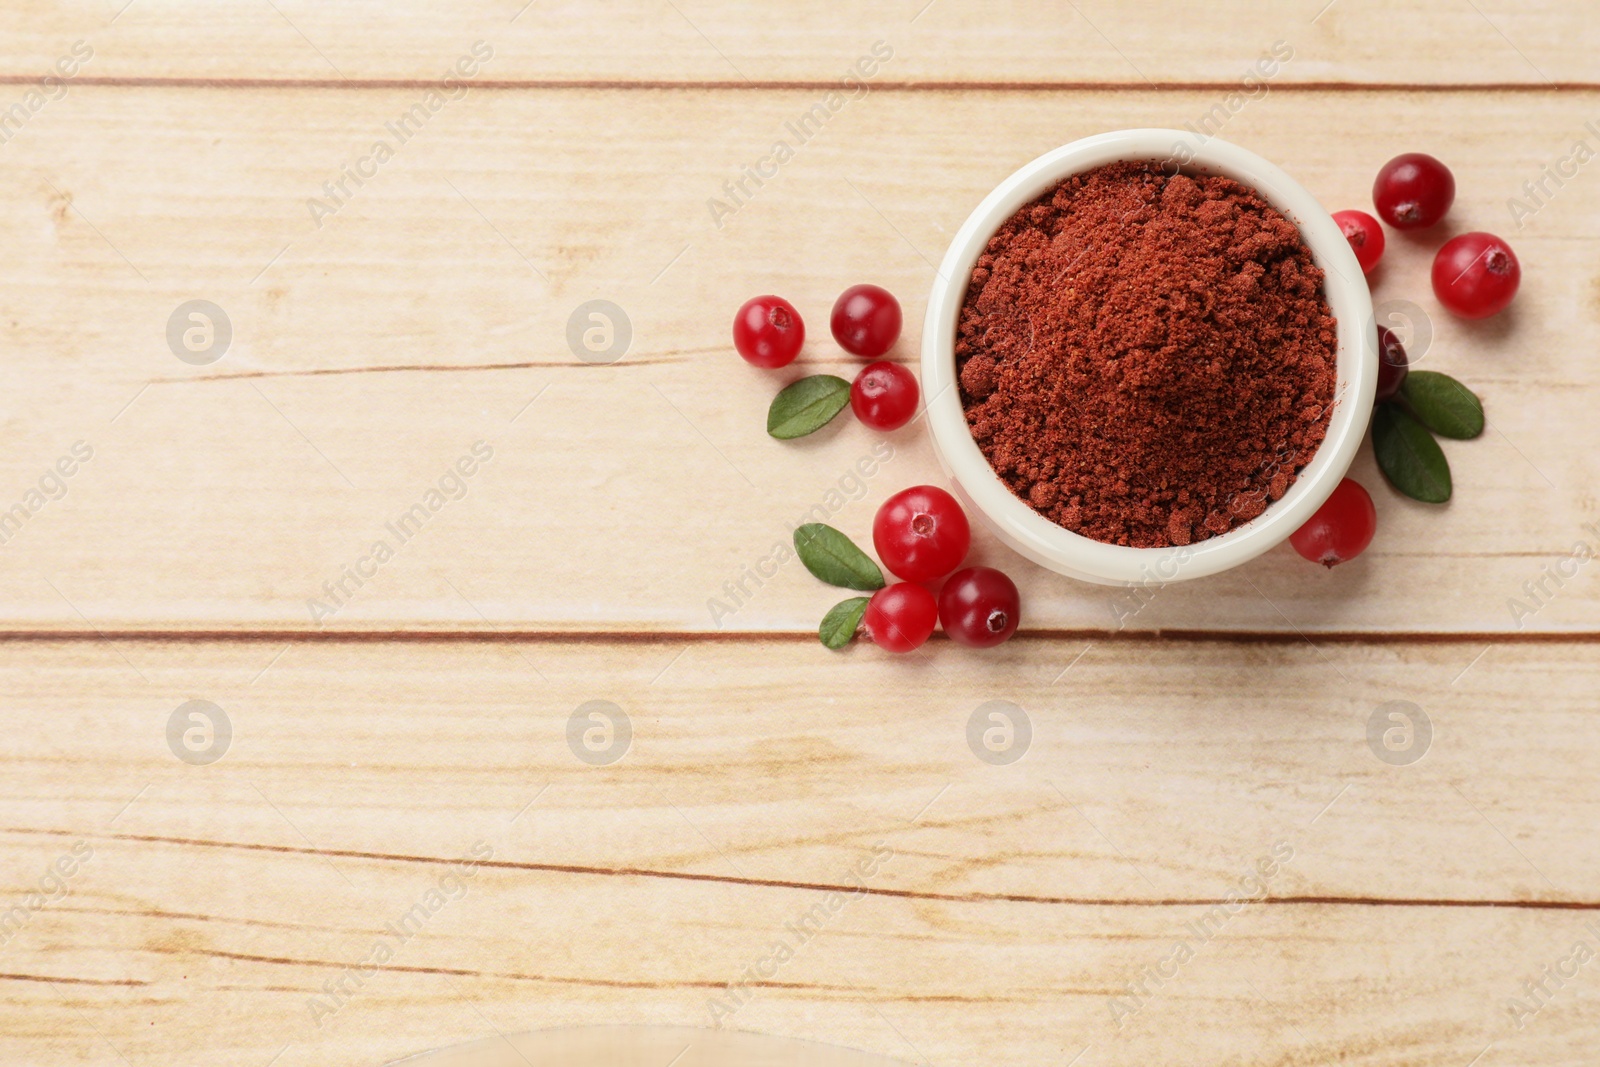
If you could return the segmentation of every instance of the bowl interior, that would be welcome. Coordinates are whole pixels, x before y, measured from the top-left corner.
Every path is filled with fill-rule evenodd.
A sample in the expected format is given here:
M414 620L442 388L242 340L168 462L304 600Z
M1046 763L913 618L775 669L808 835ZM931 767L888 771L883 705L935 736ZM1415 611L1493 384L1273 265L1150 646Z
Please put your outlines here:
M1073 577L1104 584L1155 584L1210 575L1243 562L1282 542L1324 502L1349 467L1369 421L1376 384L1377 358L1370 294L1353 253L1336 223L1315 198L1274 164L1237 146L1183 131L1146 129L1119 131L1079 140L1040 157L1008 177L975 209L952 240L930 294L922 350L923 383L936 453L963 499L1010 547L1045 567ZM956 380L954 341L957 321L973 266L994 232L1017 210L1067 176L1122 160L1155 160L1188 172L1224 175L1252 188L1299 228L1317 266L1325 272L1324 292L1338 325L1335 398L1325 439L1289 490L1256 518L1224 534L1188 546L1141 549L1102 543L1061 528L1015 496L990 466L968 430Z

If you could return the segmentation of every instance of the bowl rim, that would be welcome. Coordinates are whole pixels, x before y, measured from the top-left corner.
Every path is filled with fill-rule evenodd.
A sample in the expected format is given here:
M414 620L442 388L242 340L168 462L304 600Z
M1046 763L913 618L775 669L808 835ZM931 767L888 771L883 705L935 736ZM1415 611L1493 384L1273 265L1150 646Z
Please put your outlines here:
M1287 173L1261 156L1217 138L1173 129L1143 128L1107 132L1080 139L1043 154L1012 173L981 201L955 234L935 276L924 322L920 369L935 454L963 500L1011 549L1058 573L1096 583L1150 585L1211 575L1248 561L1281 543L1322 505L1346 473L1359 448L1371 416L1377 377L1376 331L1370 293L1352 249L1325 207ZM954 346L957 321L974 263L998 228L1020 208L1065 177L1122 160L1158 160L1192 172L1220 174L1256 190L1299 229L1316 264L1324 271L1324 294L1337 321L1336 382L1333 410L1324 440L1292 486L1258 516L1228 532L1188 546L1137 548L1107 544L1072 532L1044 517L1014 494L991 467L969 432L956 379Z

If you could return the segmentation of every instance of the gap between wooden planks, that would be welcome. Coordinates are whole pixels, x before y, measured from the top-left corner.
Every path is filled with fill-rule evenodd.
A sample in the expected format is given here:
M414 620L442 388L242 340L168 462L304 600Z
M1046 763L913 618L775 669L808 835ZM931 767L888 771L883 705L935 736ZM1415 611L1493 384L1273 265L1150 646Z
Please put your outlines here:
M614 645L727 643L732 644L798 643L806 646L818 639L813 631L751 630L680 631L662 630L533 630L521 628L428 629L395 624L389 628L308 630L243 627L236 629L58 630L0 631L0 642L245 642L299 644L446 643L477 644L533 643ZM1584 645L1600 643L1600 633L1450 631L1226 630L1150 629L1130 630L1019 628L1012 641L1068 642L1089 640L1109 646L1155 642L1230 643L1280 645L1356 644L1361 645ZM929 637L935 649L948 640L940 630Z
M147 76L130 75L108 76L80 75L71 81L74 87L165 88L208 90L296 90L327 89L353 91L455 89L450 83L430 78L244 77ZM768 80L653 80L634 78L564 79L536 78L519 79L473 78L470 89L495 92L514 91L797 91L825 93L839 89L837 80L772 79ZM902 80L884 79L871 81L872 93L1026 92L1227 93L1237 89L1237 82L1217 81L976 81ZM1600 81L1575 80L1540 82L1357 82L1328 80L1283 83L1272 91L1284 93L1312 93L1455 94L1472 92L1546 94L1600 91ZM37 85L37 77L18 74L0 74L0 85Z

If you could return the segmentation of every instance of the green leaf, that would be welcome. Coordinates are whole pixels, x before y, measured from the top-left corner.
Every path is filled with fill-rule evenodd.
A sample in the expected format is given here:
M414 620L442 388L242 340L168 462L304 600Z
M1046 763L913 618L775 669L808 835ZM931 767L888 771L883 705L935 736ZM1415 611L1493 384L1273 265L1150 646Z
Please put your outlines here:
M851 383L832 375L814 375L797 380L779 392L770 405L767 422L767 432L775 439L792 439L807 435L827 424L849 403Z
M1384 403L1373 413L1372 434L1375 456L1385 476L1398 491L1414 499L1431 503L1443 503L1451 497L1452 482L1447 460L1431 433L1405 409L1393 403Z
M819 638L825 647L835 650L840 649L854 638L870 599L865 597L857 597L845 600L834 606L824 617L819 627Z
M1403 382L1400 395L1420 422L1439 435L1455 439L1475 438L1482 433L1485 423L1482 405L1478 397L1462 383L1450 376L1436 371L1411 371Z
M881 589L885 583L880 568L845 535L833 527L818 522L799 526L794 533L794 543L798 556L811 574L830 585L865 591Z

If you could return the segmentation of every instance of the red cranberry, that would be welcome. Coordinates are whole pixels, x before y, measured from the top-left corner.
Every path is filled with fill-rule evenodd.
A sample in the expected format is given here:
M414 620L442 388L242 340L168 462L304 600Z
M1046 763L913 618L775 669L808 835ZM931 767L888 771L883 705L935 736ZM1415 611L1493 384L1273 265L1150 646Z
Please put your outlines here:
M917 380L906 368L888 361L879 361L868 365L858 374L851 388L851 407L858 419L868 426L881 431L892 431L905 425L914 415L919 395Z
M879 357L890 349L899 335L902 323L901 307L894 296L878 285L861 284L845 289L833 306L830 325L833 335L842 348L855 355L871 358Z
M1435 295L1448 310L1465 319L1480 319L1499 313L1512 302L1520 283L1520 264L1508 244L1499 238L1484 232L1470 232L1451 239L1439 250L1433 263L1431 279Z
M898 577L912 582L933 581L948 574L961 564L970 547L970 527L961 506L950 493L936 486L913 486L888 498L876 514L873 527L874 546L885 566Z
M1374 183L1373 196L1378 213L1384 221L1399 229L1419 229L1432 226L1443 218L1453 202L1455 191L1454 178L1448 168L1436 158L1422 153L1406 153L1391 160L1382 167Z
M790 303L776 296L766 295L752 298L739 309L733 325L733 337L736 349L747 362L763 368L777 368L790 364L798 354L804 341L804 324L799 314Z
M939 617L946 634L957 643L970 647L987 648L1003 643L1016 631L1020 618L1020 598L1015 584L1000 571L985 567L972 567L958 571L946 582L939 596Z
M878 590L872 597L863 616L863 623L875 644L891 652L900 653L910 652L921 646L931 634L937 620L938 611L935 599L927 589L917 583L903 582Z
M1363 211L1355 210L1336 211L1332 216L1349 243L1364 273L1371 273L1381 259L1386 243L1382 228L1377 219Z
M1357 557L1370 544L1376 529L1376 511L1370 495L1360 484L1349 478L1344 478L1328 499L1305 525L1290 536L1291 545L1305 559L1331 567Z

